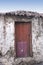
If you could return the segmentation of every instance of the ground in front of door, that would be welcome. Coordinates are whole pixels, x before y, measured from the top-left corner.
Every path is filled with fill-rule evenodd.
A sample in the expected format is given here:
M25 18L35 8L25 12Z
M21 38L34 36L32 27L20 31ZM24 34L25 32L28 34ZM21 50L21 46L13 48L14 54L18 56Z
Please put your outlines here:
M0 58L0 65L43 65L43 62L40 62L34 61L34 59L29 58L29 61L27 58L27 61L23 59L20 59L20 58L13 61L14 60L10 60L10 61L3 58ZM30 60L31 60L31 61L30 62Z

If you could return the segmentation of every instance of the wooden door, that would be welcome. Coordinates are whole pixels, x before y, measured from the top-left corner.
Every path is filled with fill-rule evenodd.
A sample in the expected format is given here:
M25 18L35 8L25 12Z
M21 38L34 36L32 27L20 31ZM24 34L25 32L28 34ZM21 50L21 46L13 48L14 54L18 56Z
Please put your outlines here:
M15 37L16 49L16 56L19 57L26 57L30 55L30 52L32 48L30 48L31 46L30 47L31 39L31 23L22 23L18 22L18 24L16 21L15 26Z

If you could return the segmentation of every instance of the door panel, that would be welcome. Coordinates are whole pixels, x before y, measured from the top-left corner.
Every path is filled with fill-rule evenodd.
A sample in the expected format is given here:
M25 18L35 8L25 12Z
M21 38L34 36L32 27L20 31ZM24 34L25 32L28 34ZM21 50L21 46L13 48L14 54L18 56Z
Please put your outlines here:
M17 22L19 23L15 23L15 37L16 49L16 53L17 57L25 57L29 56L30 52L30 42L31 38L30 40L31 32L31 23L21 23Z

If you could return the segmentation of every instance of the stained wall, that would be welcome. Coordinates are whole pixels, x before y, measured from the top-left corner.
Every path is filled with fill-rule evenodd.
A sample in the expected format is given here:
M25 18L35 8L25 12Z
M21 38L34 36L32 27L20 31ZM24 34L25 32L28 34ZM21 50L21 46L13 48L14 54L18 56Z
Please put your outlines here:
M0 56L1 58L0 59L1 62L3 62L4 64L6 64L6 65L9 64L9 65L12 65L12 63L14 63L14 62L17 63L19 59L20 60L19 63L21 60L27 61L27 59L28 59L28 61L31 61L33 59L37 61L43 61L43 18L40 17L34 17L32 19L26 19L25 17L24 19L19 19L14 17L14 16L12 17L11 16L0 16ZM16 58L16 48L15 48L15 22L17 20L17 21L20 21L20 20L23 22L24 20L25 22L28 21L28 22L31 21L32 24L32 52L33 52L33 57L28 57L28 58ZM30 58L31 58L31 59ZM30 60L29 59L30 59ZM9 61L9 62L8 62Z

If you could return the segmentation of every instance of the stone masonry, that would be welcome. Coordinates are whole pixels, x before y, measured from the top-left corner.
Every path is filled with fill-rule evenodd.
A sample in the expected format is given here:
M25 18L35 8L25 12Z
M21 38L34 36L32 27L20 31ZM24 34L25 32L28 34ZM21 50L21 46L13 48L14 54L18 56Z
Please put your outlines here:
M22 61L28 62L32 61L30 62L37 61L38 62L43 61L43 16L41 14L34 12L27 11L29 12L23 11L19 11L15 12L11 12L2 14L4 13L0 13L0 63L3 63L5 65L14 65L12 64L16 65L20 63ZM27 22L31 22L32 24L32 47L33 57L21 58L16 58L16 54L15 41L15 22L17 21L21 22L20 21L24 22L22 21Z

